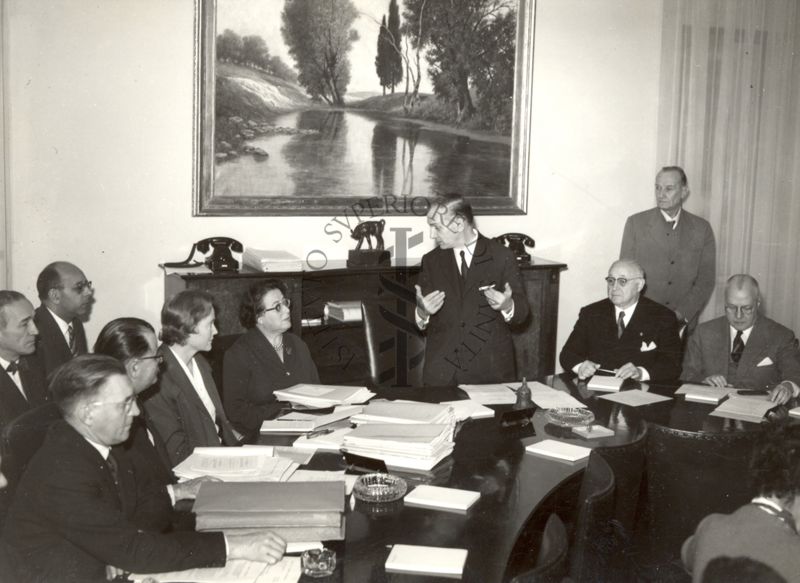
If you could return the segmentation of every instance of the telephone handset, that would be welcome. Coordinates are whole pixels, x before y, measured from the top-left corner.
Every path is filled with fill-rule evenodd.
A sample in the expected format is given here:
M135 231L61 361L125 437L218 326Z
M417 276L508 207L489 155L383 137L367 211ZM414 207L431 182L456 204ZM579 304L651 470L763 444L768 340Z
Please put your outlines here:
M530 237L521 233L508 233L495 237L495 240L509 248L515 256L518 263L526 264L530 263L531 257L526 251L525 247L535 248L535 241Z
M232 257L232 251L237 252L243 252L243 245L237 240L227 237L218 236L200 240L194 244L187 259L181 262L164 263L164 267L195 267L205 263L213 273L237 271L240 264ZM203 262L193 260L197 251L206 255L211 251L211 255L206 257Z

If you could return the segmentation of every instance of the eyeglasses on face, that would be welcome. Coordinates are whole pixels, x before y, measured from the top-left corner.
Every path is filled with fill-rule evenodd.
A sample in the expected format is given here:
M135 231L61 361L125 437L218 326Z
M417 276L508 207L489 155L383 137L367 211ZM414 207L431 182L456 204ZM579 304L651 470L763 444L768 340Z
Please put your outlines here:
M95 401L90 404L93 405L110 405L121 406L122 410L126 414L130 413L133 407L136 402L136 395L132 395L122 401Z
M725 310L737 316L744 315L749 316L753 313L756 308L756 305L738 306L727 304L725 306Z
M263 309L264 313L271 311L275 311L280 312L284 309L288 310L290 308L291 302L289 298L284 298L278 302L272 307Z
M642 277L638 277L626 278L624 277L616 278L609 276L604 279L609 287L613 287L617 282L620 287L625 287L628 282L639 279L643 279Z
M85 289L86 290L93 291L93 286L92 281L84 280L77 283L70 288L74 291L79 294L83 293ZM65 289L65 286L57 286L56 290L57 289Z
M157 355L139 357L139 360L151 360L149 359L155 360L157 364L161 365L164 361L164 356L161 354L155 354Z

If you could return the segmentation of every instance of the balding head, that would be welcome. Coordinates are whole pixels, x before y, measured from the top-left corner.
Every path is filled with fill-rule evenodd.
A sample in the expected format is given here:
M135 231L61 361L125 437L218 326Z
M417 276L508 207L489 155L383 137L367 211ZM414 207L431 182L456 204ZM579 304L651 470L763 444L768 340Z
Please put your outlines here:
M609 269L607 283L607 291L609 300L616 306L624 309L636 303L645 284L645 276L644 271L637 261L626 259L621 259L614 262Z
M61 261L50 264L42 270L37 280L37 291L42 303L64 320L68 322L77 317L84 318L88 316L92 304L93 290L91 284L80 269L72 263Z
M760 305L760 289L757 280L748 274L737 274L728 279L725 290L725 313L730 325L735 329L744 331L754 325L758 315L758 309Z

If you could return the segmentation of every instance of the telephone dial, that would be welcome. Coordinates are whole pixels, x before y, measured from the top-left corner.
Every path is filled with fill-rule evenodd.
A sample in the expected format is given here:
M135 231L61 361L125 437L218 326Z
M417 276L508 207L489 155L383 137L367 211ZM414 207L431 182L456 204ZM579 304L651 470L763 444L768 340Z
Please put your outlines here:
M244 250L242 244L237 240L227 237L218 236L204 239L194 243L187 259L181 262L164 263L164 267L195 267L205 263L213 273L237 271L239 267L239 262L232 257L232 252L236 252L240 253ZM194 261L196 251L208 256L202 261Z
M518 263L523 264L530 264L531 260L531 256L527 252L525 248L528 247L532 249L535 245L533 238L521 233L507 233L494 238L496 241L509 248L515 256Z

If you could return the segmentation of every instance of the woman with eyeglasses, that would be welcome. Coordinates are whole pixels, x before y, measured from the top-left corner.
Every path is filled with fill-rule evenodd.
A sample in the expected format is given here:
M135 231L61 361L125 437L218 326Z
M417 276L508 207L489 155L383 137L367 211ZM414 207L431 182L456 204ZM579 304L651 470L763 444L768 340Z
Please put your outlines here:
M240 307L240 321L248 331L237 340L225 354L223 372L225 406L234 427L251 439L257 436L262 420L274 418L279 414L281 407L273 395L274 391L286 388L299 383L319 383L318 373L307 346L297 335L291 333L291 311L286 286L275 278L254 283L244 295Z
M175 466L191 454L195 447L227 445L238 445L239 437L230 424L212 376L211 367L200 353L209 351L217 331L215 324L215 312L210 294L199 290L184 290L165 302L161 314L161 345L158 350L163 359L163 368L155 390L147 394L143 404L145 413L164 442L171 467Z

